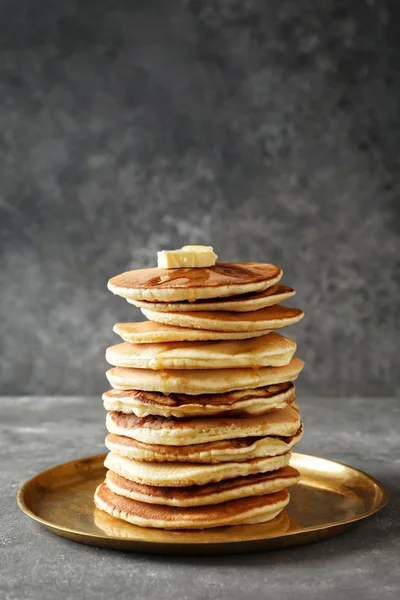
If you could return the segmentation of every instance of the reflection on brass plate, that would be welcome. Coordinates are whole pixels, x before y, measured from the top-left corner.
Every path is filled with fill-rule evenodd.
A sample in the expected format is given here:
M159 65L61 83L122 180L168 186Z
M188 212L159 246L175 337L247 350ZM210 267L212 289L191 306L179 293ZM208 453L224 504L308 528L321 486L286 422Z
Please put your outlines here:
M278 548L318 541L339 534L356 522L374 514L386 504L388 497L386 490L379 482L361 471L333 461L293 452L291 464L301 472L301 481L291 489L291 501L287 509L271 521L263 524L235 526L193 531L168 531L138 527L112 517L94 508L93 497L95 488L105 477L104 454L80 459L59 465L38 474L23 484L18 493L18 504L25 513L55 533L71 540L97 546L143 552L179 554L230 553L265 550L271 548Z

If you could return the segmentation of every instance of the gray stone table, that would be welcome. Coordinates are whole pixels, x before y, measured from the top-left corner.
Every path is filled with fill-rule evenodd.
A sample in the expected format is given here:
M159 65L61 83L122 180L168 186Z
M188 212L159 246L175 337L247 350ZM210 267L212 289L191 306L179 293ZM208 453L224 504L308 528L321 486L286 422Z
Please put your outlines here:
M0 495L1 542L0 553L0 600L29 600L126 598L167 600L245 599L272 598L297 600L315 598L326 600L344 598L384 600L400 596L400 529L396 513L399 507L399 400L386 398L320 399L299 399L307 431L299 450L345 462L368 472L381 480L391 492L391 502L381 513L345 534L317 544L266 553L215 557L195 557L142 555L103 550L74 543L58 537L37 525L19 511L15 498L19 484L38 471L60 462L102 451L105 432L102 404L99 398L25 397L0 399L0 448L1 456Z

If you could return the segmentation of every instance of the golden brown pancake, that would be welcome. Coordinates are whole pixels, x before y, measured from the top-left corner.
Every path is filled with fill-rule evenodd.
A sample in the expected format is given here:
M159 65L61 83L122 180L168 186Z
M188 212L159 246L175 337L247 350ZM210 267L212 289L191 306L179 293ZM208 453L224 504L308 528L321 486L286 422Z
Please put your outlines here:
M219 263L212 267L202 268L188 268L170 269L150 268L125 272L109 280L108 287L113 293L129 299L152 301L170 302L186 300L193 301L200 299L230 296L266 289L279 281L283 271L274 265L250 262L246 263Z
M234 478L201 486L197 485L182 487L163 487L140 484L129 480L111 471L107 471L106 482L109 489L116 494L121 495L142 502L172 506L185 507L213 505L236 499L263 495L278 492L297 483L300 477L299 472L292 467L286 466L276 471L248 476Z
M217 311L223 311L244 312L256 310L280 303L291 297L295 294L295 290L287 286L276 284L260 292L252 292L231 297L206 299L193 302L186 301L180 302L152 302L128 299L128 302L140 308L146 308L153 311L172 312Z
M259 523L274 519L285 507L289 501L289 493L285 490L263 496L234 500L213 506L179 508L181 507L164 506L140 502L113 493L103 482L95 491L95 503L98 509L102 510L113 516L143 527L152 527L166 529L200 529L247 523Z
M169 325L188 328L201 329L219 331L249 331L274 330L291 325L301 320L305 314L299 309L278 305L268 307L254 311L241 313L220 311L179 312L173 313L159 312L141 308L142 313L150 320Z
M259 458L238 462L228 462L209 464L185 463L163 463L138 461L124 457L111 451L106 457L104 464L107 468L129 480L142 484L165 487L185 487L191 485L203 485L213 482L218 482L226 479L260 473L275 471L289 464L291 456L290 452L280 455Z
M300 426L300 416L297 408L294 404L283 409L260 415L245 417L219 416L210 417L166 418L158 416L138 417L133 414L126 414L112 411L107 414L106 427L110 433L126 436L146 443L177 446L183 446L191 444L199 444L214 441L247 437L286 436L294 435Z
M124 341L132 343L140 343L140 344L188 341L212 341L235 340L240 340L258 337L269 333L269 330L264 331L242 332L226 332L210 331L171 326L151 321L142 321L144 322L117 323L113 329Z
M109 347L106 352L106 360L114 366L160 370L171 369L209 369L249 367L254 368L269 366L282 366L289 363L296 350L296 343L287 337L272 332L266 335L253 339L237 341L182 342L151 344L136 344L125 342Z
M214 542L239 542L256 538L261 539L280 536L289 531L299 531L299 527L288 515L285 509L274 518L269 521L252 525L236 525L210 529L209 532ZM162 543L171 543L171 538L169 530L142 527L114 517L95 507L94 514L94 524L108 536L112 538L141 540ZM204 533L203 529L193 530L186 529L174 532L174 541L182 543L204 543Z
M264 386L282 383L295 380L304 366L304 362L295 356L288 365L277 367L264 367L257 369L244 368L232 369L197 370L188 369L184 370L172 370L158 371L147 369L136 369L125 367L116 367L107 371L106 375L112 387L118 390L133 390L156 391L166 394L179 393L192 395L205 394L218 394L238 390L251 389Z
M125 457L141 461L154 462L216 463L223 462L239 462L252 459L283 454L290 450L300 441L303 431L303 426L301 425L293 436L272 436L257 438L252 437L240 438L180 446L144 443L125 436L114 434L109 434L106 439L106 445L109 450Z
M241 390L219 394L190 395L173 393L168 395L158 392L150 392L138 390L128 390L124 391L112 389L103 394L104 407L108 411L114 411L128 413L133 413L140 417L151 415L159 415L164 417L209 416L227 413L238 416L247 416L253 414L263 414L277 408L283 408L295 400L295 385L289 381L281 384L265 386L248 390Z

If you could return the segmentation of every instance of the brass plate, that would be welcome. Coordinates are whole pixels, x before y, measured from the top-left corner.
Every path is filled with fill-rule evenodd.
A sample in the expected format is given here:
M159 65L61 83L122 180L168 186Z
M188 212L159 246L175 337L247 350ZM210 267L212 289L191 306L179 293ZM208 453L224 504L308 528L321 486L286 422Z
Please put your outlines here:
M18 493L18 504L25 513L55 533L71 540L91 545L138 552L176 554L214 554L257 551L315 542L339 534L356 522L374 514L386 504L388 497L386 490L377 480L354 468L330 460L293 452L291 464L301 472L301 481L291 489L291 503L283 513L271 521L264 524L225 527L193 531L169 531L138 527L112 517L94 507L93 496L96 486L104 479L106 470L103 465L105 454L80 459L59 465L38 474L24 483Z

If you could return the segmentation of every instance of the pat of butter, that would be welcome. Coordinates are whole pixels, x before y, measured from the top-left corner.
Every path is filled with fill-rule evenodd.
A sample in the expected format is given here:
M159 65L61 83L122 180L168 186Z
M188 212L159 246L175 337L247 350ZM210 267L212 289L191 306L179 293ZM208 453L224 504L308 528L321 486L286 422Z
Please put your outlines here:
M169 269L178 268L209 267L214 266L218 257L214 252L212 247L197 245L189 245L176 250L166 251L161 251L157 253L157 263L159 268Z

